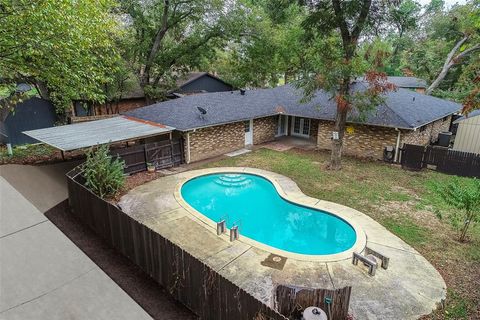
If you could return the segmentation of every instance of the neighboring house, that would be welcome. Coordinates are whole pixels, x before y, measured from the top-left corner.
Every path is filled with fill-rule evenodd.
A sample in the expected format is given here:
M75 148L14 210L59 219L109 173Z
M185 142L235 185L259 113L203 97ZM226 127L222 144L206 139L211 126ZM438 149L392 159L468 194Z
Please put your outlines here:
M454 142L453 149L455 150L475 153L480 154L480 110L476 110L465 116L458 119L453 123L458 125Z
M132 86L127 90L115 101L108 104L94 104L90 102L78 100L79 101L74 101L72 113L71 122L77 122L101 119L106 117L138 108L147 105L147 100L143 91L138 82L134 82Z
M409 89L415 91L419 93L425 93L427 86L427 85L426 81L415 77L390 76L389 76L387 80L389 82L394 84L399 88Z
M125 114L140 119L177 128L174 133L184 137L186 158L187 162L197 161L226 153L250 145L255 145L270 141L282 136L293 136L309 140L322 149L330 149L336 106L335 102L327 92L319 91L309 103L300 103L303 93L289 84L271 89L210 93L189 96L152 105L131 111ZM397 152L403 143L426 145L437 140L438 133L449 129L452 114L460 110L460 104L400 88L396 91L388 93L385 102L367 116L363 122L353 117L349 117L344 143L344 153L354 155L382 159L385 147L393 147ZM365 90L365 83L357 82L353 85L358 90ZM206 113L202 114L202 108Z
M147 105L147 101L144 92L137 80L136 80L131 87L124 92L118 100L108 104L102 104L100 105L85 101L75 101L73 106L71 122L79 122L89 120L98 120L115 114L122 113ZM177 80L177 88L171 91L167 94L167 98L173 99L187 95L210 92L217 92L232 91L234 87L215 76L206 72L191 72Z
M12 146L30 143L37 143L38 141L22 133L24 131L50 127L53 127L57 119L55 108L51 102L37 97L33 97L16 105L14 112L9 112L4 119L0 119L0 142L4 144L10 143Z
M193 94L211 92L220 92L231 91L235 88L221 79L209 73L205 72L191 72L177 80L177 88L169 93L168 98L176 98L181 97L185 95L189 95Z

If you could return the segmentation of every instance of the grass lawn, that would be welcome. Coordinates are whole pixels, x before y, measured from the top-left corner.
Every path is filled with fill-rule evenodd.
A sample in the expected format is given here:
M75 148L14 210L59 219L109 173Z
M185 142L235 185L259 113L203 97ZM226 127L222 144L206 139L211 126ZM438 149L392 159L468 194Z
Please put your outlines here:
M396 166L377 162L348 158L344 159L342 171L330 171L326 169L330 153L314 151L291 150L286 152L279 152L266 149L260 149L245 155L221 160L206 164L205 167L229 166L246 166L270 170L287 176L294 180L305 194L317 198L335 202L352 207L372 217L423 254L440 272L448 285L448 296L445 309L437 311L427 319L480 319L480 227L477 223L471 229L468 243L460 243L456 240L458 233L450 224L447 217L453 209L445 204L433 190L434 185L446 183L454 177L432 171L414 172L406 171Z

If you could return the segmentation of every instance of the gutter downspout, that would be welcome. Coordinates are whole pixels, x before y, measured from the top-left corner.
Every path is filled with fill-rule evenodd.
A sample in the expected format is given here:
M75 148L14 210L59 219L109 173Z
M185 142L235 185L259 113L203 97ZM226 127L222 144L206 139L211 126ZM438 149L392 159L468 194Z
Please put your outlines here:
M190 154L190 134L188 131L186 134L186 144L187 148L186 146L187 151L186 158L186 163L189 164L190 162L191 157Z
M395 149L394 162L397 163L398 163L399 157L399 153L401 137L401 131L397 128L394 129L398 132L397 137L396 145Z

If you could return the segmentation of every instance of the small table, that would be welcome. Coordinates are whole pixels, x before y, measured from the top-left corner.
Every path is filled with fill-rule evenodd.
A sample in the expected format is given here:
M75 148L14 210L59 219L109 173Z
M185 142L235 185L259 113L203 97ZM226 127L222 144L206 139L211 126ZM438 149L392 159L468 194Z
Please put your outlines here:
M313 306L305 309L303 313L303 320L328 320L328 318L325 312L321 309L317 307L313 307Z

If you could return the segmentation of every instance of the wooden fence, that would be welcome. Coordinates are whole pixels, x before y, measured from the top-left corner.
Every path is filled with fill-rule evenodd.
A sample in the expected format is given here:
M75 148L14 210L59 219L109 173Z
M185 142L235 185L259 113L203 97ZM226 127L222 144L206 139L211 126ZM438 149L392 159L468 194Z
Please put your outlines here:
M155 165L156 169L162 169L171 167L182 164L184 162L183 141L179 139L177 140L167 140L158 142L139 145L123 148L111 150L111 154L120 158L125 161L125 173L133 173L145 171L148 163L151 163Z
M319 307L327 313L331 315L330 319L346 319L348 315L350 297L352 288L350 286L334 290L305 288L280 285L276 287L275 298L276 309L282 314L287 316L291 319L300 319L302 311L309 306L315 306ZM328 298L329 303L326 303Z
M411 170L420 170L428 165L435 166L435 170L445 173L469 177L480 177L480 155L478 154L452 150L447 148L434 146L422 146L406 144L402 149L401 162L402 167Z
M127 257L164 288L175 298L203 319L220 320L287 320L287 318L255 298L251 295L228 280L189 253L151 229L133 219L116 206L98 197L83 185L82 170L80 166L67 173L69 200L69 204L74 215L98 234L110 245Z

